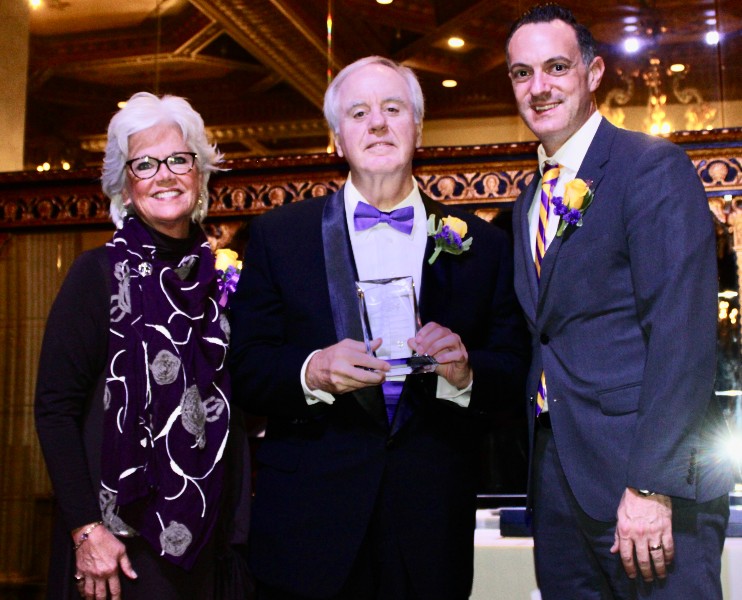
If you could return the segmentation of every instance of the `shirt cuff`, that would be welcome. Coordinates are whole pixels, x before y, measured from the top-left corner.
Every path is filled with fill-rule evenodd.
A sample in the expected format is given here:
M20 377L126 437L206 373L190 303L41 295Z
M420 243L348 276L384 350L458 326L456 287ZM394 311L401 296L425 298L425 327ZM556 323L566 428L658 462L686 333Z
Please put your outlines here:
M473 378L469 385L462 389L457 388L442 376L437 376L437 386L436 397L440 399L447 400L452 402L463 408L468 408L471 398L471 392L473 384Z
M321 350L315 350L307 357L302 366L300 373L301 384L303 389L306 401L308 405L313 405L322 402L332 405L336 398L331 393L318 389L314 390L310 390L306 382L306 370L311 358Z

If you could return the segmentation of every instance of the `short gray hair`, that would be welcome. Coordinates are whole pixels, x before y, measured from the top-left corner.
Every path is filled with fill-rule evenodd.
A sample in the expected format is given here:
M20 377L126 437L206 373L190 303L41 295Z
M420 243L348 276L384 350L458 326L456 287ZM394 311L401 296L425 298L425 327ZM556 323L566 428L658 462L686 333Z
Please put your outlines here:
M338 104L339 90L345 80L356 71L368 65L379 64L388 67L400 74L406 82L412 101L415 124L421 125L424 115L424 98L422 90L416 75L411 69L392 60L379 56L369 56L358 60L344 67L336 76L330 84L324 96L324 115L329 127L333 134L338 134L340 119L340 108Z
M198 194L205 196L206 200L197 204L191 217L194 222L201 222L206 216L208 209L208 197L207 186L211 173L219 169L218 165L223 159L216 146L209 143L206 134L203 119L184 98L168 95L159 97L147 92L140 92L133 95L121 109L114 115L109 124L107 141L102 172L102 190L110 200L110 211L111 219L118 228L122 227L124 217L132 213L133 208L124 206L123 193L126 174L125 162L128 158L129 137L156 125L171 124L178 126L189 150L197 154L196 163L201 175L201 188Z

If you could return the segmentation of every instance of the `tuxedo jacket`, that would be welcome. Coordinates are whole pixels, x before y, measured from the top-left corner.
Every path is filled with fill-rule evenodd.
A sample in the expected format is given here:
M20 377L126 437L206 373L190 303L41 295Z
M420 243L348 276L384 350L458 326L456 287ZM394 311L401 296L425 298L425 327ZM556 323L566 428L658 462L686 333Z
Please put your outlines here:
M300 381L300 370L309 353L346 339L363 340L355 282L357 278L341 190L333 194L284 206L254 220L238 287L231 300L232 324L231 360L235 401L254 414L268 416L266 432L257 454L258 471L251 529L251 564L258 579L301 595L323 597L337 593L349 574L378 499L383 498L394 521L394 530L418 596L430 599L467 598L471 586L479 431L491 413L521 395L527 368L527 334L513 289L511 244L504 233L479 218L422 197L428 214L454 215L466 221L473 240L470 250L458 256L442 253L432 267L427 262L434 248L429 237L418 300L422 323L434 321L461 335L475 375L468 409L436 397L436 375L407 376L393 423L388 422L380 385L337 396L334 404L307 405Z
M540 183L538 173L514 204L515 286L532 335L533 359L527 385L530 432L533 440L534 400L542 368L545 372L553 434L561 464L578 503L589 516L602 521L613 521L624 489L628 486L699 502L722 496L732 487L730 466L719 457L712 433L722 426L720 409L713 395L718 291L714 229L704 190L688 157L680 148L661 139L619 129L603 119L576 177L590 182L595 198L584 214L582 227L568 226L562 236L554 238L543 259L540 284L536 278L527 213Z

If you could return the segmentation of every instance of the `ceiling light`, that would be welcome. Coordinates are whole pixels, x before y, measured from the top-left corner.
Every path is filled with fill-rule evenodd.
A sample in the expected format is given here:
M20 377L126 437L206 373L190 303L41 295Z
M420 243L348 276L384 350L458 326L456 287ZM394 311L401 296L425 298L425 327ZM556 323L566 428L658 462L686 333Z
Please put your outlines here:
M674 63L676 64L672 64L669 68L671 72L676 73L680 73L684 71L685 71L685 65L680 63Z
M385 5L391 4L393 0L376 0L378 4Z
M719 33L716 31L708 31L705 36L705 40L708 45L716 45L719 43L720 39Z
M127 101L120 101L116 104L119 109L123 109L127 104Z
M36 9L40 8L42 1L40 0L29 0L29 4L31 8L35 10Z
M457 37L452 37L448 39L448 45L452 48L460 48L464 46L465 45L465 41L461 38Z
M452 79L447 79L442 81L442 83L443 87L452 88L457 86L457 81Z
M627 25L623 28L625 32L630 33L636 32L638 29L639 28L635 25Z
M623 44L624 50L628 53L634 53L638 51L640 47L640 43L638 39L639 38L631 37L625 40Z

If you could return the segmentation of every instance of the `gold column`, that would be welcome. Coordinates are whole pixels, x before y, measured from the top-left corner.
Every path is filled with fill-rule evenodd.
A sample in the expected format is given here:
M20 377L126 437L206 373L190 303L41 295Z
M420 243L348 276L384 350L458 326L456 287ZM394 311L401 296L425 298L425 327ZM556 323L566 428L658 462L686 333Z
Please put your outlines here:
M1 0L0 5L0 77L0 134L3 141L0 145L0 171L16 171L23 170L24 162L24 142L29 41L29 6L27 0Z
M35 381L40 347L48 311L67 270L80 248L80 235L73 233L0 234L0 399L0 471L3 475L0 479L0 598L4 598L2 589L35 587L45 580L48 560L51 488L35 432L33 409Z

